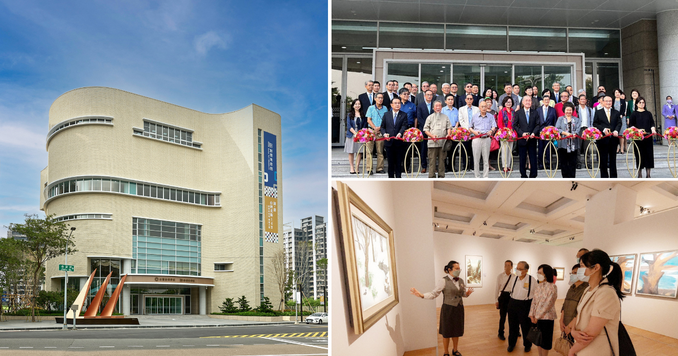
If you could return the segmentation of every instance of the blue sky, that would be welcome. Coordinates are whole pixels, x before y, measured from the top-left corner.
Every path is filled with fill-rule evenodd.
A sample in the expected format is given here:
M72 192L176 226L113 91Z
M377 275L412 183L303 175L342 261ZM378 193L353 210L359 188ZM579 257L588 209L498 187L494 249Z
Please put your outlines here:
M89 86L104 86L116 88L208 113L230 112L254 103L282 115L284 222L294 221L297 227L301 218L315 214L327 216L327 42L327 1L30 1L0 0L0 236L6 236L5 224L24 221L24 213L39 213L40 171L47 166L46 138L49 107L58 96L74 88Z

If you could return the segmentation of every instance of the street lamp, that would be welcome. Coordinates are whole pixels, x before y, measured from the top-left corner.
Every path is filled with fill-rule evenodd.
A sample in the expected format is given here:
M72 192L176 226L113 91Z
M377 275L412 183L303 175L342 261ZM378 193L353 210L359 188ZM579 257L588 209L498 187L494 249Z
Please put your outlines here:
M67 291L68 275L68 271L67 267L65 272L64 293L64 314L63 325L62 329L67 329ZM65 256L65 265L68 265L67 259L68 255L68 247L70 243L70 238L72 234L76 229L75 227L71 227L69 235L67 239L66 249ZM75 319L75 314L74 317Z

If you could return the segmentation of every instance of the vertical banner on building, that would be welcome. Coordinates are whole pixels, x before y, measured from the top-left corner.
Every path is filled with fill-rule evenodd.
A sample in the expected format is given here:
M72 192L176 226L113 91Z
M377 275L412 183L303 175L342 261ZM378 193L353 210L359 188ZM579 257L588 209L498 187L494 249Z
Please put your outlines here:
M265 235L265 242L278 243L278 201L277 197L278 193L277 172L277 153L276 136L270 133L264 131L264 179L265 199L264 203L265 215L265 227L264 231Z

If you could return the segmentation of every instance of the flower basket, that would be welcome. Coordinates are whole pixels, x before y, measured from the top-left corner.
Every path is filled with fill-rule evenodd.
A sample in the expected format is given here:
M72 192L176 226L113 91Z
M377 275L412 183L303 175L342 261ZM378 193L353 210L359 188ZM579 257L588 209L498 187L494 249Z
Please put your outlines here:
M673 126L666 129L663 136L668 140L671 141L678 139L678 127L674 126Z
M631 140L635 141L644 139L643 132L639 129L637 128L632 126L633 127L629 127L624 131L623 135L627 140Z
M511 141L513 141L517 139L517 135L515 131L510 128L506 127L503 127L496 132L494 136L497 140L504 142Z
M423 141L423 135L421 131L417 128L408 128L404 133L404 134L403 138L405 142L419 142Z
M582 134L582 138L586 140L593 141L599 140L599 139L603 137L603 136L600 130L594 127L590 127L590 128L585 129Z
M375 140L375 136L373 130L368 128L364 128L360 130L357 133L354 138L354 142L367 143Z
M548 126L541 130L540 137L541 139L550 141L562 139L560 133L556 127L552 126Z
M471 133L468 129L461 127L457 127L459 128L453 129L450 139L457 141L466 141L470 139Z

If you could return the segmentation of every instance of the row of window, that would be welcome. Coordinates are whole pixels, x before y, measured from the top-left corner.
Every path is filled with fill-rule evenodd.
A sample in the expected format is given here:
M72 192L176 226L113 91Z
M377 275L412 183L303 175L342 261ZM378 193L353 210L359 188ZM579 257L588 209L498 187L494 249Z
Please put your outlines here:
M56 217L56 221L67 221L74 220L95 219L105 219L109 220L112 219L112 214L76 214L74 215L67 215Z
M220 194L209 194L155 185L139 183L121 180L102 178L86 178L82 179L73 179L50 184L47 189L48 195L48 199L59 195L77 192L107 192L127 194L160 199L199 205L210 206L220 206Z
M83 117L81 118L76 118L66 121L60 123L54 126L48 133L47 142L59 131L63 129L71 127L76 125L91 124L103 124L112 125L112 117Z
M192 139L192 131L181 129L144 120L144 126L143 131L136 129L134 130L134 134L143 136L178 144L191 147L200 148L202 144L199 142L194 142Z
M133 218L133 256L132 273L192 275L197 276L201 275L201 225L142 218Z
M201 225L184 223L138 218L133 218L133 236L137 236L141 239L145 237L144 241L157 242L153 240L160 237L181 240L189 240L189 236L191 241L201 241Z
M452 24L402 23L332 20L332 52L358 52L371 53L374 48L448 49L459 50L533 51L583 53L588 57L607 58L621 58L621 41L620 30L616 29L539 28L535 27L458 25Z

